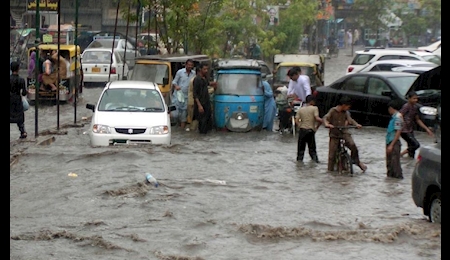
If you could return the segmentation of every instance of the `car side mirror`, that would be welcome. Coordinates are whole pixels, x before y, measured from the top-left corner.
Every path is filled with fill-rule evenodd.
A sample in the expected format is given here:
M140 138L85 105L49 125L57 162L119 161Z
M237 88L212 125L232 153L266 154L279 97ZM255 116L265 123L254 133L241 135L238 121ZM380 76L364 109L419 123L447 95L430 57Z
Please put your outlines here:
M95 111L95 105L93 104L86 104L86 108L92 110L94 113Z
M384 96L388 97L392 97L392 92L390 91L382 91L381 95Z
M169 79L167 78L163 78L163 85L167 85L169 83Z

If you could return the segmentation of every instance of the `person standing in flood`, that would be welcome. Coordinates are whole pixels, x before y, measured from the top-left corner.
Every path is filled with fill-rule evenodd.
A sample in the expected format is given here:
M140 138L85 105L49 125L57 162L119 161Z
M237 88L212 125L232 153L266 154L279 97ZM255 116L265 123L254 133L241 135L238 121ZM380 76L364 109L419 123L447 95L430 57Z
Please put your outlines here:
M27 78L28 82L32 79L36 78L35 77L35 73L36 57L36 52L34 51L32 52L31 52L29 61L28 66L28 71Z
M193 82L195 78L196 77L192 77L189 82L188 98L187 109L187 122L189 125L189 127L185 129L188 130L197 130L198 122L198 121L193 119L194 111L194 107L195 103L193 95ZM199 72L199 68L197 66L195 69L196 76Z
M177 111L179 116L180 126L183 130L190 131L186 127L188 108L187 100L188 100L189 85L190 79L195 77L196 73L193 69L194 67L194 62L191 58L185 61L185 68L180 69L177 71L172 83L174 90L174 97L175 103L177 107ZM181 101L178 97L178 95L182 95Z
M19 76L19 68L20 66L18 62L11 62L11 69L12 73L10 76L10 123L16 123L19 129L20 133L20 139L23 139L27 137L27 133L25 130L24 122L25 120L24 109L22 101L22 96L27 96L27 91L25 83L25 79Z
M203 62L199 67L199 74L195 78L193 82L193 95L195 104L194 109L194 115L193 119L198 121L198 128L200 134L206 134L210 128L212 124L212 108L210 99L210 95L208 91L208 85L216 88L217 84L216 82L209 82L208 74L209 68L208 64Z
M401 106L401 101L397 100L393 100L388 103L388 111L391 116L387 129L386 138L386 157L387 177L403 179L402 168L401 169L400 156L401 145L400 138L401 132L403 125L403 116L398 110Z
M303 161L306 145L308 145L309 154L311 158L314 162L319 163L316 148L315 133L322 123L322 120L319 116L319 111L317 106L315 106L315 99L313 95L308 95L306 98L306 106L300 108L297 112L295 118L296 125L299 127L299 133L297 149L297 161Z
M274 96L273 91L269 83L265 80L262 83L262 84L264 88L264 112L263 129L268 130L266 131L272 132L273 130L273 126L277 108L276 105Z
M412 160L415 156L415 152L420 146L420 144L415 137L414 132L415 123L416 124L426 131L429 136L433 137L434 135L432 131L426 126L420 118L419 113L419 109L417 105L418 101L418 96L415 91L409 91L407 95L408 102L404 104L400 110L400 112L403 116L404 122L401 135L402 139L406 142L408 146L405 150L401 152L400 156L402 157L407 153Z

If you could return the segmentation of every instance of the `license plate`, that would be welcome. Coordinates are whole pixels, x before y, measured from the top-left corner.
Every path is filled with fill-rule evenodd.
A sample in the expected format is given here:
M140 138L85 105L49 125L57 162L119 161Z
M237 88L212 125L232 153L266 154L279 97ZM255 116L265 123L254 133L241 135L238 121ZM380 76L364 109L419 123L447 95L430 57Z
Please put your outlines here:
M98 67L94 67L93 69L92 67L92 72L98 72L96 73L100 72L100 68Z

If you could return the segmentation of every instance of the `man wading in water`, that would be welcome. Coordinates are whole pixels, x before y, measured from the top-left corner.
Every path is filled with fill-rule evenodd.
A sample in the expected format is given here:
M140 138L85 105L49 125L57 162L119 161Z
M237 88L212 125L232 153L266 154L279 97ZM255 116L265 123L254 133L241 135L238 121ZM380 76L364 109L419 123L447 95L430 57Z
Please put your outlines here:
M199 74L195 78L193 82L193 95L195 103L194 110L194 120L198 120L198 125L199 133L203 134L207 134L208 130L210 130L212 125L212 110L208 88L209 84L215 88L217 87L217 82L209 82L208 75L209 67L207 63L201 63L199 69Z

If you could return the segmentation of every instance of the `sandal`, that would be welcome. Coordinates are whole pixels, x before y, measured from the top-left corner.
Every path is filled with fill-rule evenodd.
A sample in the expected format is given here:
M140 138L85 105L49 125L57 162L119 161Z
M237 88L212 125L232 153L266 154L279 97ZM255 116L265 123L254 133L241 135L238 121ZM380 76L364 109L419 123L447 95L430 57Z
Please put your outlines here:
M20 139L24 139L27 138L27 134L28 133L24 132L20 135Z

